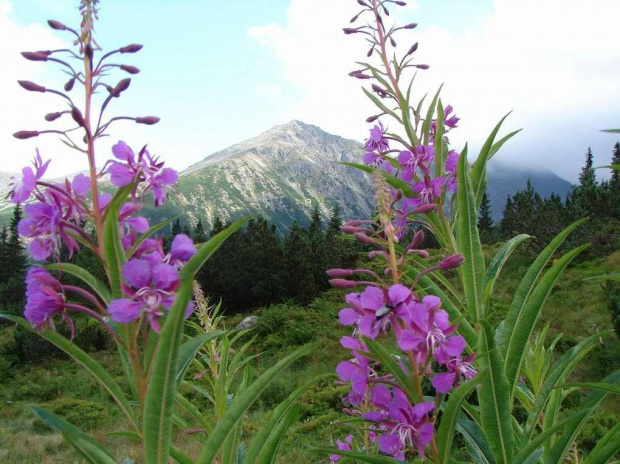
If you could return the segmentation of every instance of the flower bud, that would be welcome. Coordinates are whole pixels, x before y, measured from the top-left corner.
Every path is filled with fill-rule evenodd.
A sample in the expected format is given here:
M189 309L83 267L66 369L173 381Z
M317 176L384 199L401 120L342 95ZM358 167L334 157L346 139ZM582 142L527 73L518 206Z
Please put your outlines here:
M389 277L390 276L392 275L392 269L390 268L385 268L384 271L384 275Z
M396 47L397 45L395 41L391 36L390 38L390 42L393 47Z
M356 286L356 282L350 281L343 279L332 279L328 281L330 285L336 288L353 288Z
M416 28L418 24L416 23L411 23L406 25L402 28L407 29L412 29Z
M40 133L37 131L19 131L15 133L14 132L13 136L18 139L28 139L33 137L37 137Z
M136 123L148 125L153 125L159 122L160 118L153 116L148 116L146 117L138 117L135 119Z
M368 259L373 260L378 256L384 255L384 252L381 250L374 250L368 253Z
M130 44L119 49L120 53L124 54L125 53L135 53L142 49L143 47L142 45L136 44Z
M425 250L413 249L409 249L411 250L407 250L407 254L415 254L419 256L424 259L428 258L429 256L429 252Z
M402 1L395 1L394 3L399 6L406 6L406 2Z
M46 117L44 117L46 121L51 122L59 118L64 113L60 112L57 112L53 113L49 113L44 116Z
M353 271L349 269L345 269L335 268L327 271L328 276L334 278L348 277L353 275Z
M73 119L78 125L83 127L85 124L85 122L81 112L77 107L73 106L71 109L71 115Z
M418 249L424 240L425 234L424 236L424 231L421 229L415 233L413 238L412 239L412 240L407 248L410 249Z
M92 61L94 55L94 51L92 46L89 44L87 44L84 48L84 54L88 59Z
M368 6L363 0L357 0L358 4L365 7L369 7Z
M418 48L418 43L416 42L417 43L413 44L407 53L406 57L416 52Z
M354 236L357 241L363 244L370 245L376 245L376 242L370 237L369 237L363 233L354 233Z
M356 15L350 20L350 23L353 23L357 20L361 13L360 13Z
M422 65L415 65L416 68L424 70L429 69L430 66L425 64L420 64Z
M425 214L429 212L433 211L437 208L435 204L425 204L427 205L422 205L415 209L413 213L420 214Z
M345 225L340 228L343 233L348 234L353 234L357 232L361 232L359 231L363 230L357 227L349 226Z
M129 86L131 82L131 79L127 78L120 81L112 91L111 94L114 97L119 97L122 92L126 90Z
M358 32L360 30L357 28L343 28L345 35L348 35L353 34Z
M67 28L66 26L58 21L54 20L48 20L48 24L52 29L57 30L66 30Z
M464 256L461 254L455 254L450 256L449 256L442 261L439 265L439 269L445 270L455 268L461 265L464 261Z
M18 82L20 86L26 90L31 91L42 92L42 93L46 92L46 88L42 86L36 84L30 81L19 80Z
M120 65L120 69L129 73L130 74L138 74L140 71L137 67L129 65Z
M21 55L26 59L32 61L47 61L47 59L49 55L50 54L42 51L38 51L40 52L21 52Z
M373 54L374 50L374 46L370 48L370 49L367 53L367 57L369 57Z
M347 226L358 227L362 224L362 221L360 220L349 220L343 225Z
M69 92L70 91L71 91L75 83L75 77L74 77L70 79L64 86L65 91Z
M373 115L375 116L371 116L366 119L367 124L368 123L371 123L378 119L379 115Z

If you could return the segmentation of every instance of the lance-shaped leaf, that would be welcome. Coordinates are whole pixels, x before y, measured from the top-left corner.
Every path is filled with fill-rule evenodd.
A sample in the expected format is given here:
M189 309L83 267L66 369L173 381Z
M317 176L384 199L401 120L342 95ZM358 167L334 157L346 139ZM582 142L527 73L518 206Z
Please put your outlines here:
M44 266L47 270L65 272L78 278L92 289L101 299L107 306L111 299L110 292L106 285L86 270L81 267L71 263L52 263Z
M216 331L212 332L204 333L194 337L184 343L179 350L179 357L176 378L178 385L182 381L189 366L202 346L206 343L224 334L224 331Z
M117 462L109 452L100 444L91 437L82 432L76 427L53 413L35 406L28 406L32 411L51 428L56 431L61 433L63 437L88 463L95 464L113 464Z
M510 387L505 375L501 350L497 347L493 329L486 321L481 321L482 330L479 336L478 353L480 371L488 372L481 385L478 394L482 427L491 448L494 457L497 463L507 464L511 461L513 454L513 434L511 422Z
M288 410L277 424L263 446L257 460L257 464L274 464L280 447L286 433L293 423L298 420L301 414L301 409L299 405L295 405Z
M431 125L441 90L442 90L443 84L442 84L437 91L432 100L427 110L426 117L422 126L422 139L424 145L428 145L430 139Z
M153 234L158 231L170 224L171 220L167 220L159 223L151 227L145 232L138 237L135 242L130 248L127 252L127 259L131 258L140 245L148 238Z
M605 464L619 452L620 452L620 424L617 424L607 432L597 443L584 462L584 464Z
M458 227L457 236L458 251L463 254L465 261L459 269L462 277L469 315L475 322L483 319L483 283L485 264L477 226L478 216L478 210L476 203L466 156L461 155L458 165L457 178Z
M542 308L555 283L567 265L578 255L589 246L583 245L567 253L558 260L545 274L536 286L527 302L523 307L522 311L517 315L513 329L506 345L505 360L505 366L506 376L510 385L510 392L511 404L525 354L525 348L533 332L534 327L540 316Z
M495 459L492 453L491 448L484 434L478 425L474 422L466 418L462 412L458 419L456 430L461 433L465 441L466 447L471 457L476 464L495 464Z
M332 454L348 458L353 459L353 462L360 462L372 464L401 464L404 462L387 456L380 456L366 454L362 452L347 451L336 449L314 447L310 447L311 450L319 453L328 454Z

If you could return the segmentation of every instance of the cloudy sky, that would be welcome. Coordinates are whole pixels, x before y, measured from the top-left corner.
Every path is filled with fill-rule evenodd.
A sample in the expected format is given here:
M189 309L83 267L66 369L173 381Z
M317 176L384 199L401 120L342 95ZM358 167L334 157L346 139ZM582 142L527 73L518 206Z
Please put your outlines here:
M343 35L341 29L359 9L356 0L102 0L97 39L106 51L134 42L146 45L142 52L123 61L141 68L128 91L111 107L111 115L160 115L162 122L151 128L123 122L113 129L110 140L101 144L99 158L107 159L111 142L121 139L138 148L145 144L176 168L184 168L211 153L295 118L345 137L363 140L369 128L364 119L374 111L361 92L361 82L346 76L366 54L360 37ZM511 110L504 130L524 129L498 156L505 161L550 169L575 182L588 145L592 147L597 165L608 163L617 136L601 133L600 129L620 126L620 0L416 0L389 16L401 22L418 22L419 28L401 34L398 45L406 49L417 40L419 61L432 67L419 73L414 89L417 99L444 83L443 102L454 106L462 121L450 139L458 149L467 141L476 150L497 121ZM66 38L44 26L47 18L78 26L77 0L0 0L0 108L0 171L19 171L39 146L44 157L54 157L50 175L60 175L83 169L85 160L52 137L18 141L10 136L17 130L47 128L43 114L65 108L53 95L32 94L19 89L16 79L28 79L51 88L61 88L66 79L54 66L24 61L18 52L61 47ZM110 83L127 76L113 75Z

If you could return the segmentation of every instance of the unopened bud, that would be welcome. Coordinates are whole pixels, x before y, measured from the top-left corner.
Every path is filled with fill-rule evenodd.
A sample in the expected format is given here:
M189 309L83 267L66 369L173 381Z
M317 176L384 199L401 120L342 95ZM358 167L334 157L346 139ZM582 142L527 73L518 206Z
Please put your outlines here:
M345 226L360 227L358 226L362 225L362 221L360 220L350 220L345 223Z
M84 55L90 60L92 60L94 55L94 51L92 46L89 44L87 44L84 48Z
M418 48L418 43L416 42L417 43L413 44L407 53L407 57L408 56L416 52Z
M425 250L417 250L409 249L411 250L407 250L407 254L415 254L419 256L424 259L428 258L429 256L429 252Z
M404 29L412 29L416 28L418 24L416 23L411 23L406 25L405 24Z
M384 275L387 276L391 276L392 274L392 269L390 268L385 268L384 271Z
M15 133L14 132L13 136L18 139L28 139L33 137L37 137L40 133L37 131L19 131Z
M358 28L343 28L344 33L347 35L353 34L358 32L359 31Z
M78 125L83 127L85 123L84 119L81 112L77 107L73 106L71 109L71 115L73 119Z
M386 254L381 250L374 250L368 253L368 257L370 260L374 260L377 256L381 256Z
M353 288L357 285L356 284L355 282L343 279L332 279L328 281L330 285L336 288Z
M390 38L390 42L393 47L396 47L397 45L395 41L391 36Z
M46 117L44 117L46 121L51 122L59 118L60 118L63 113L59 112L54 112L56 113L49 113L44 116Z
M130 44L119 49L120 53L124 54L125 53L135 53L142 49L143 47L142 45L136 44Z
M127 78L120 81L112 91L111 93L113 97L119 97L122 92L126 90L129 86L131 82L131 79Z
M48 20L48 24L52 29L57 30L66 30L67 28L66 26L58 21L54 20Z
M120 69L127 72L131 74L138 74L140 71L137 67L129 65L120 65Z
M406 6L406 2L402 1L395 1L394 3L399 6Z
M379 86L375 84L372 84L371 86L374 91L378 94L381 95L381 94L385 95L386 93L386 91Z
M153 125L159 122L160 118L152 116L149 116L145 117L138 117L134 120L138 123L141 124L149 125Z
M21 87L29 91L31 91L42 92L42 93L46 92L46 88L42 86L36 84L30 81L19 80L18 82Z
M345 269L335 268L327 271L328 276L334 278L348 277L353 275L353 271L349 269Z
M367 57L369 57L373 54L374 50L374 46L370 48L370 49L367 53Z
M354 23L357 20L361 13L356 15L350 20L350 23Z
M68 81L67 82L64 86L65 91L69 92L70 91L71 91L74 86L75 82L75 76Z
M420 64L422 65L415 65L415 67L419 68L417 69L421 69L424 70L429 69L430 66L425 64Z
M413 238L412 239L412 240L407 248L410 249L417 249L421 245L424 240L424 231L421 229L415 233Z
M363 229L357 228L359 227L347 226L345 225L340 228L343 233L348 234L353 234L357 232L359 232Z
M370 237L362 233L354 233L354 236L357 241L363 244L372 245L376 245L376 242Z
M45 52L21 52L21 55L26 59L32 61L47 61L49 54Z
M425 214L429 212L433 211L437 208L435 204L425 204L427 205L422 205L415 209L413 213L420 214Z
M369 7L368 6L363 0L357 0L358 4L365 7Z
M367 124L368 123L371 123L378 119L379 115L373 115L375 116L371 116L366 119Z
M439 265L439 269L445 270L455 268L461 265L464 261L464 256L461 254L455 254L450 256L449 256L442 261Z

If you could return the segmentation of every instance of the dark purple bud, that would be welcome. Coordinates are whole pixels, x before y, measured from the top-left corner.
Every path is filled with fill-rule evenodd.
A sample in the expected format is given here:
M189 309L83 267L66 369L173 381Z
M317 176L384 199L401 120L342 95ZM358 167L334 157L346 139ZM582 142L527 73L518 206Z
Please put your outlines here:
M21 52L21 55L26 59L32 61L47 61L49 54L44 52Z
M28 139L33 137L37 137L40 133L37 131L19 131L15 133L14 132L13 136L18 139Z
M145 117L138 117L135 119L137 123L142 124L149 125L153 125L159 122L160 118L152 116L149 116Z
M73 106L71 109L71 115L75 122L80 126L84 127L85 123L84 119L81 112L77 107Z
M362 223L362 221L360 220L350 220L345 223L345 226L359 227Z
M120 65L120 69L121 69L131 74L138 74L140 71L137 67L129 65Z
M67 28L66 26L58 21L54 20L48 20L48 24L52 29L57 30L66 30Z
M131 80L132 79L128 78L120 81L112 91L111 94L114 97L119 97L121 93L127 89L129 87Z
M336 268L335 269L331 269L327 271L328 276L332 278L336 278L347 277L354 275L353 274L352 270L348 269L344 269Z
M411 23L406 25L402 28L407 29L412 29L416 28L418 24L416 23Z
M84 54L88 59L92 61L94 55L94 51L91 45L89 44L87 44L84 48Z
M406 6L406 2L400 1L395 1L394 3L399 6Z
M358 32L358 29L356 28L343 28L344 33L347 35L353 34Z
M358 4L365 7L369 7L368 6L363 0L357 0Z
M378 119L379 115L374 115L376 116L371 116L366 119L367 124L368 123L371 123Z
M384 252L381 250L374 250L368 253L368 258L371 260L373 260L378 256L384 255Z
M373 83L371 86L374 91L380 96L382 97L386 95L387 95L386 90L377 85Z
M360 13L356 15L350 20L350 23L353 23L357 20L361 13Z
M46 121L51 122L61 117L63 113L61 112L57 112L53 113L50 113L46 114L44 118L45 118Z
M411 249L417 249L421 245L425 238L424 231L421 229L415 233L413 238L408 247L406 248Z
M461 254L455 254L450 256L449 256L442 261L439 265L439 269L445 270L455 268L461 265L464 261L464 256Z
M29 91L42 92L46 92L46 88L42 86L36 84L30 81L26 81L20 80L18 82L21 87Z
M384 274L385 276L389 276L392 275L392 269L390 268L385 268L384 270Z
M425 250L408 250L407 253L410 254L415 254L419 256L424 259L428 258L429 256L429 252Z
M391 36L390 38L390 42L393 47L396 47L397 45L395 41Z
M76 77L72 78L64 85L64 90L68 92L71 91L74 86L75 82L75 78Z
M406 57L412 54L416 51L417 51L418 47L418 43L416 42L417 43L413 44L407 53Z
M386 16L389 16L389 10L384 6L383 5L383 9Z
M346 234L353 234L364 230L364 229L352 226L346 226L346 225L341 227L341 231Z
M374 50L374 45L367 53L367 57L369 57L373 54Z
M429 69L429 65L423 64L420 65L415 65L415 67L419 68L417 69L422 69L424 70Z
M343 279L331 279L330 281L329 279L329 284L337 288L353 288L356 286L356 282L350 281Z
M370 245L376 245L376 242L372 238L367 236L367 235L357 232L359 233L354 233L354 236L357 241L363 244Z
M403 194L401 190L397 190L395 194L392 199L393 204L394 203L398 202L402 198Z
M120 53L124 54L125 53L135 53L142 49L143 47L142 45L136 44L130 44L119 49Z
M429 212L433 211L437 208L435 204L426 204L428 205L423 205L415 209L414 213L419 214L425 214Z

